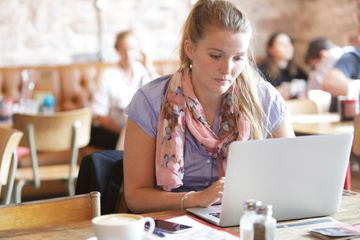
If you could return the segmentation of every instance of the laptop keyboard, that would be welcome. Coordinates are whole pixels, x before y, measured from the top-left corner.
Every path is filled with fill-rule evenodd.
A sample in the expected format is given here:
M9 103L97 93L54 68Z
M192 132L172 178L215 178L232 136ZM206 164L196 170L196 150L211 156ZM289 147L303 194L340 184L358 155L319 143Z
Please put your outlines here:
M214 213L210 213L208 214L214 217L219 218L220 218L220 212L215 212Z

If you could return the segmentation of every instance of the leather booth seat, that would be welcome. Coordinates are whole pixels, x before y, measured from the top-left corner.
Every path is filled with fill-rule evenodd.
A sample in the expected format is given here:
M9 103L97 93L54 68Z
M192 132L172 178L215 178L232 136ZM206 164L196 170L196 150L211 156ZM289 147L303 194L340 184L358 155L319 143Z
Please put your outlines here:
M77 64L60 66L14 67L0 68L0 95L6 98L10 98L15 102L20 99L22 86L22 71L28 69L29 77L35 84L34 93L39 92L51 92L55 98L55 111L62 111L78 109L83 107L90 106L93 99L93 94L97 87L98 83L98 77L102 69L111 66L110 64L92 63L87 64ZM39 155L39 165L48 165L62 163L68 161L70 155L67 151L63 153L44 153ZM28 156L22 156L19 160L19 166L30 166L31 162ZM93 151L90 146L80 150L79 159Z
M98 84L98 76L104 68L114 66L114 64L98 63L87 63L85 64L75 64L59 66L38 66L4 67L0 68L0 96L9 97L15 101L19 100L21 94L22 82L21 74L23 70L28 70L30 78L35 82L35 90L52 92L56 101L56 110L61 111L77 109L91 104L93 97L93 93L96 89ZM154 62L155 70L161 75L173 73L179 65L178 61L169 60L171 61L158 61Z
M96 89L98 76L102 68L110 66L105 64L95 64L78 64L62 66L52 66L46 67L42 66L38 67L24 67L0 68L0 95L11 98L15 101L19 100L21 94L22 84L21 72L24 70L28 70L30 78L35 84L35 92L38 90L52 92L56 100L56 110L60 111L77 109L82 107L87 106L91 103L93 91Z

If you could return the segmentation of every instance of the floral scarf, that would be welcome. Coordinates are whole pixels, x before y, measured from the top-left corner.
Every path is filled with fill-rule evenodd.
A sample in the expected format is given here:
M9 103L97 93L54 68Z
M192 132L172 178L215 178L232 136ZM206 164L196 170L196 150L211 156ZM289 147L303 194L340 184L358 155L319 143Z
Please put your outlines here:
M198 141L204 146L210 156L217 158L219 162L219 175L224 177L224 171L226 162L228 146L233 140L247 140L250 135L250 127L248 121L245 120L240 112L234 110L232 95L233 90L232 86L223 96L222 99L219 122L220 128L218 135L215 134L206 120L203 108L195 95L190 78L190 73L188 69L182 68L173 75L168 84L165 94L161 109L158 125L156 148L156 173L157 185L168 191L183 185L182 181L184 173L184 160L185 128L187 128L195 138Z

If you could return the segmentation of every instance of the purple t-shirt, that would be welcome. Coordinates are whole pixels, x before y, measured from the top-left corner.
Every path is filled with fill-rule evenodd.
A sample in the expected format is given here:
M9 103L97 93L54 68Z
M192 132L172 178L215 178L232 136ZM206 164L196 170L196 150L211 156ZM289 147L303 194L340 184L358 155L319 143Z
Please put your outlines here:
M185 132L184 161L184 171L183 186L173 191L198 191L204 189L209 186L218 179L218 161L214 158L209 156L206 151L196 139L192 135L187 129ZM127 116L136 123L152 138L156 140L158 120L160 113L161 106L164 94L167 84L170 79L171 74L152 81L137 91L126 110ZM261 80L258 86L259 97L262 103L265 116L267 132L263 134L266 136L278 128L286 113L286 106L284 100L273 86L269 83ZM212 127L213 131L217 134L219 123L219 114L217 113Z

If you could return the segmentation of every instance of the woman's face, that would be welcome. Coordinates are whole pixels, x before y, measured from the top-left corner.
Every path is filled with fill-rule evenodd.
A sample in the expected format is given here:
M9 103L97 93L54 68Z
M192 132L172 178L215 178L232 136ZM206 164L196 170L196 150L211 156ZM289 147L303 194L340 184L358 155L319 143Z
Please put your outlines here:
M185 41L185 51L187 56L192 62L192 81L195 91L205 91L209 94L217 95L225 93L232 85L242 71L247 60L247 55L250 39L250 34L235 32L212 26L206 27L204 37L196 43L194 43L189 40Z
M118 53L120 54L121 60L121 61L132 62L136 60L137 60L139 53L138 48L137 41L135 37L131 35L128 35L118 43L117 48Z
M292 59L293 57L294 52L294 48L291 42L291 41L290 37L285 34L279 34L275 39L272 45L268 49L272 57L277 61L281 61L286 60L288 61Z

